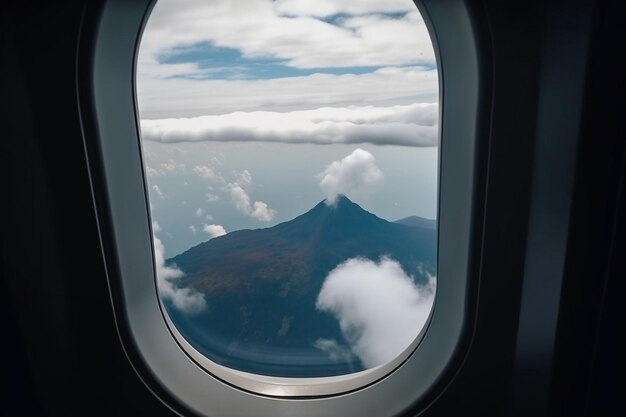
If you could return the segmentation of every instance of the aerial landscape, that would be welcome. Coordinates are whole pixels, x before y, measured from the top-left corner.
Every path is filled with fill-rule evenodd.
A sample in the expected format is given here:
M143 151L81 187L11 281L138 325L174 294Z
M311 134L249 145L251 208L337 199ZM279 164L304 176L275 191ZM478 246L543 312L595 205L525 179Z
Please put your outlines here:
M427 323L434 302L437 278L437 212L439 148L439 105L438 74L433 45L421 15L411 0L361 1L334 0L323 3L287 0L214 1L208 2L160 0L155 6L142 37L137 63L137 96L141 127L141 141L152 228L157 287L166 314L185 341L211 361L233 369L263 375L289 377L318 377L351 374L388 363L408 349Z
M167 264L181 269L185 274L177 283L202 295L207 306L196 314L181 314L169 303L169 312L179 330L207 356L217 362L237 369L278 376L324 376L354 372L382 364L402 352L394 351L377 352L374 338L388 346L390 338L406 335L404 342L396 345L406 347L414 338L430 308L434 289L436 242L435 224L416 217L392 223L367 212L343 195L332 204L322 201L305 214L270 228L236 231L200 244L168 260ZM397 298L394 311L381 311L382 296L394 287L408 299ZM401 327L414 321L413 333ZM368 279L367 273L378 276L373 281ZM384 291L376 287L387 286Z

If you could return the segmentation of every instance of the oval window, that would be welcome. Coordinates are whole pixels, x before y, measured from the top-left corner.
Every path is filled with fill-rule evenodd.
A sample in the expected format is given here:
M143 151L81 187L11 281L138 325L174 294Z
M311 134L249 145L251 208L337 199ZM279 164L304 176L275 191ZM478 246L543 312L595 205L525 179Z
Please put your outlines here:
M189 2L158 0L142 37L137 70L137 87L143 150L150 202L159 294L169 322L191 347L216 364L247 373L283 377L325 377L355 373L389 363L414 347L429 318L435 294L437 257L438 77L432 43L418 10L411 0L381 1L324 1L278 0Z

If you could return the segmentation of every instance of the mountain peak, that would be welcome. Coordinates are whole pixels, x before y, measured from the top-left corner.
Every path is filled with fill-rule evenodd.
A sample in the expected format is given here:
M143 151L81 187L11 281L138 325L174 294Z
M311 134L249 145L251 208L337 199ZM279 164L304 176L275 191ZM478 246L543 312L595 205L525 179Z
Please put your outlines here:
M307 213L303 214L321 213L325 212L332 216L341 215L350 215L349 212L353 215L358 215L357 213L373 215L359 205L350 200L347 196L339 193L331 204L327 198L321 201Z
M344 206L348 204L352 204L357 205L349 199L346 195L342 194L338 194L338 195L333 198L335 199L331 199L327 198L318 203L316 207L321 205L324 204L325 206L335 208L340 206Z

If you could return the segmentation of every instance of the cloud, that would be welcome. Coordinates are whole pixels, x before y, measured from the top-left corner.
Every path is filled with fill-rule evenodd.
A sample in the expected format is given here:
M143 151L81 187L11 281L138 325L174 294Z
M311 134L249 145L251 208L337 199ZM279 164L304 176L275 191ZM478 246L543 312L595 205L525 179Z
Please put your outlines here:
M171 173L179 172L180 171L184 172L186 167L185 164L180 163L170 160L169 162L161 163L159 164L158 169L146 165L146 172L149 177L156 177L165 176Z
M160 0L153 10L142 37L137 66L137 88L141 118L187 117L226 113L239 110L285 110L355 104L411 103L419 96L436 100L438 80L434 50L427 28L416 7L410 0L377 1L373 0L284 0L245 0L241 4L227 0Z
M409 0L386 1L376 5L371 0L358 5L358 1L343 2L297 1L245 0L245 7L228 0L217 0L209 2L196 0L172 1L161 0L155 7L146 26L140 50L140 62L157 66L161 57L196 48L200 44L209 44L215 47L235 49L246 59L274 59L291 68L347 67L360 66L404 65L425 61L434 62L434 52L427 29L417 9ZM165 74L184 72L198 73L202 69L189 62L168 64L160 70ZM330 20L318 19L342 13L342 18ZM350 22L357 17L368 17L368 22ZM380 13L391 13L397 13L393 18Z
M190 118L147 120L141 122L143 139L166 143L214 141L221 142L240 142L245 141L324 144L347 143L367 143L383 145L424 146L436 146L438 142L438 104L414 103L409 105L400 105L384 107L376 106L353 106L342 108L323 108L285 112L258 111L254 112L238 112L222 115L215 115ZM194 171L203 178L215 179L219 176L211 168L204 166L195 166Z
M235 208L242 213L249 215L251 212L250 197L244 189L238 185L233 185L230 190L231 194L231 201Z
M196 216L198 217L202 217L205 213L204 209L200 208L198 208L195 213Z
M193 170L199 177L204 179L216 182L223 182L221 175L212 168L208 166L204 165L196 165ZM147 137L146 139L150 140Z
M184 171L186 167L185 164L175 162L174 160L169 160L171 161L164 163L159 164L161 176L162 175L166 175L166 174L175 172L180 171Z
M338 107L347 107L355 104L379 106L414 103L419 100L432 102L437 101L438 77L436 70L417 66L407 67L387 67L363 74L338 74L318 73L310 75L249 80L194 80L177 78L155 79L146 77L138 78L138 104L142 119L151 119L192 117L241 111L290 111L296 109L314 109L325 106Z
M271 221L277 213L275 209L270 209L266 203L261 201L255 201L253 205L252 210L250 216L260 221L267 222Z
M174 307L183 312L190 314L196 314L202 311L206 308L206 301L203 294L191 288L179 287L175 284L176 280L184 276L184 274L178 267L165 265L165 248L161 241L155 234L161 231L161 227L155 221L153 224L153 235L154 251L157 281L160 295L165 299L170 301Z
M245 170L236 175L236 180L225 188L230 191L231 198L231 202L233 205L239 212L263 222L268 222L272 220L278 212L270 208L264 201L256 201L252 203L247 190L252 186L252 174L247 170Z
M334 161L323 171L316 176L320 181L319 185L325 194L327 203L333 204L339 194L350 194L375 185L381 183L384 177L383 173L375 164L375 158L370 152L357 148L349 155L338 161Z
M226 232L223 226L215 224L207 225L209 224L204 224L203 229L203 231L209 235L213 238L225 235L227 233Z
M161 199L165 199L165 197L163 193L158 185L154 185L153 184L152 189Z
M409 12L415 10L415 6L412 2L405 0L389 0L385 1L375 0L326 0L321 2L318 0L275 0L274 5L275 10L281 14L293 16L308 16L325 17L340 14L353 14L358 15L376 13L388 13Z
M188 227L191 232L191 233L195 235L198 231L198 229L193 225L191 225Z
M344 262L329 273L318 296L316 306L319 310L332 313L339 321L342 334L348 342L353 353L360 358L366 368L370 368L386 363L395 358L411 344L426 323L433 304L435 288L435 278L431 277L428 285L418 287L403 270L399 263L389 258L383 258L378 264L366 259L354 258Z

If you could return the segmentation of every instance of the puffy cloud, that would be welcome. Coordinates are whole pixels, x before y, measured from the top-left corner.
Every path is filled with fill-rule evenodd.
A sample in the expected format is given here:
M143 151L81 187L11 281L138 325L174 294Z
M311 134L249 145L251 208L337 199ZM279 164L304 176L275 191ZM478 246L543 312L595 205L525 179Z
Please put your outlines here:
M250 216L260 221L267 222L271 221L277 213L275 209L270 209L266 203L261 201L255 201L253 205L252 210Z
M194 225L190 225L189 228L190 232L195 235L198 231L198 230Z
M220 198L218 195L210 193L206 193L205 195L207 200L207 202L215 202L220 200Z
M191 288L179 287L176 284L176 280L184 276L184 274L177 266L167 266L165 263L165 249L160 239L153 234L154 251L157 281L160 295L165 299L170 300L174 307L183 312L190 314L196 314L202 311L206 308L206 301L203 294ZM153 222L153 233L159 233L161 229L157 222Z
M152 190L162 199L166 198L165 197L159 186L155 184L156 185L152 185Z
M438 104L415 103L408 105L400 105L384 107L376 106L353 106L342 108L325 107L312 110L301 110L281 113L265 111L249 112L239 112L190 118L146 120L141 121L143 139L166 143L183 142L214 141L225 142L248 141L327 144L342 143L368 143L386 145L423 146L436 146L438 142L438 132L437 128L438 112ZM216 179L219 175L210 168L205 166L195 166L194 171L203 178Z
M209 224L204 224L203 229L203 231L209 235L213 238L221 236L226 234L226 232L223 226L215 224L207 225Z
M383 173L375 164L375 159L373 155L367 151L359 148L354 150L351 154L338 161L334 161L322 172L316 176L320 181L319 185L326 195L326 200L328 204L333 204L339 194L350 194L380 183L384 177Z
M202 217L205 213L204 209L200 208L198 208L195 213L197 217Z
M277 211L268 207L267 203L260 201L256 201L252 203L247 190L252 184L252 175L247 169L236 175L236 180L225 188L230 191L231 198L231 202L233 205L239 212L263 222L268 222L272 220L277 213Z
M409 346L425 325L433 304L435 289L435 278L431 277L428 285L418 286L403 270L399 263L389 258L383 258L378 264L366 259L354 258L346 261L330 272L326 278L318 297L316 306L319 310L329 312L335 315L339 321L342 334L348 342L353 353L360 358L366 368L374 367L388 362L396 357ZM334 351L331 346L324 350Z
M233 185L230 190L231 194L231 201L235 208L242 213L246 214L250 214L251 211L250 198L246 191L238 185Z

